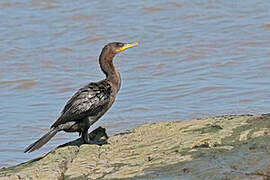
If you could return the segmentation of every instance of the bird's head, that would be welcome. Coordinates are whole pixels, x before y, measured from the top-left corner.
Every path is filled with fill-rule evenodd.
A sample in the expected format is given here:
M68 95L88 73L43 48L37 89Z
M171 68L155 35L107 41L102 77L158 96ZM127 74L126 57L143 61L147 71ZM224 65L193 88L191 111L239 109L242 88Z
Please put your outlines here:
M132 47L137 46L138 46L139 43L138 42L130 43L129 43L113 42L108 44L103 48L103 52L106 52L107 53L116 55L118 53Z

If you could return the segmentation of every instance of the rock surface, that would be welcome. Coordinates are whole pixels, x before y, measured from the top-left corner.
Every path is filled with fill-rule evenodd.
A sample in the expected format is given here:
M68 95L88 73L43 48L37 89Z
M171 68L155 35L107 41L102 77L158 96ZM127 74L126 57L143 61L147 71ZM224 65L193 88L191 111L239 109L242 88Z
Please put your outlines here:
M258 115L224 116L186 121L164 122L149 124L144 125L133 130L110 137L107 144L101 146L97 145L82 144L79 139L61 146L43 156L16 166L11 167L0 170L0 179L147 179L151 178L158 179L220 179L224 180L235 179L270 179L270 114Z

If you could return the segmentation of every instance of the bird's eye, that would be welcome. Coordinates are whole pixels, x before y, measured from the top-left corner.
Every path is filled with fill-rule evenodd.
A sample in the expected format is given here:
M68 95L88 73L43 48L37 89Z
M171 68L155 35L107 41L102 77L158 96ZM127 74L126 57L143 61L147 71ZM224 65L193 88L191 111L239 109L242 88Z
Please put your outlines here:
M122 43L117 43L117 46L121 47L125 45Z

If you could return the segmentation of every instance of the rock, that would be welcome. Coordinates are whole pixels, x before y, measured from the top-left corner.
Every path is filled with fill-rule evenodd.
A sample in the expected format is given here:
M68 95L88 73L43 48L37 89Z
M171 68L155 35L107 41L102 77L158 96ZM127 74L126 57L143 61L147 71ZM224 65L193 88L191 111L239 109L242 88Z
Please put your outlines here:
M99 145L93 144L82 144L80 139L62 145L45 155L19 165L0 170L0 179L121 179L125 178L144 179L152 178L163 179L221 179L225 180L234 179L270 179L270 114L258 115L222 116L197 120L168 122L163 122L144 125L124 133L119 134L111 137L107 140L106 134L104 129L100 128L96 130L90 136L94 142L104 142Z

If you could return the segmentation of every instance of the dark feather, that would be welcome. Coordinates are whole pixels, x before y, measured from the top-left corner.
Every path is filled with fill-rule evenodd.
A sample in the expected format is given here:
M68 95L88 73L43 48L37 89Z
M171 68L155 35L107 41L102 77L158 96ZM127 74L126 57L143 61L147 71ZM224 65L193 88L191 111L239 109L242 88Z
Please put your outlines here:
M95 83L91 83L82 88L72 96L72 97L66 104L63 110L62 111L61 115L57 120L51 127L56 127L67 122L74 121L79 121L86 117L90 116L94 116L96 112L99 112L101 108L109 104L110 100L110 96L112 92L111 85L105 80Z
M38 140L32 144L27 147L24 151L24 153L29 152L29 153L38 149L48 142L58 131L58 130L59 129L55 128L51 130L43 136Z

